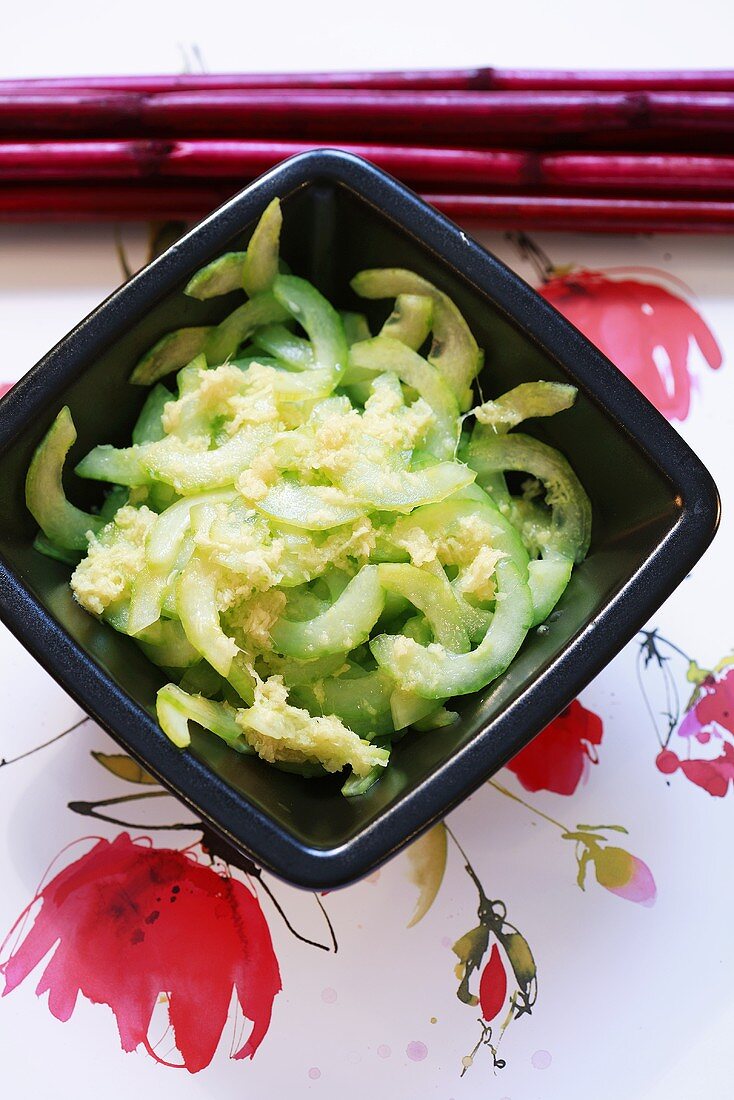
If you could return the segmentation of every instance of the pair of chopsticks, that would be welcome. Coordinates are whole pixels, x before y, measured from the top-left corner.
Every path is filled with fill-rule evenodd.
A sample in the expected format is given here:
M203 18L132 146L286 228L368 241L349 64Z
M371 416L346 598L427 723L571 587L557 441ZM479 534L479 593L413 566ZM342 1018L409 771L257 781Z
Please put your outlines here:
M0 81L0 219L195 217L231 195L238 187L293 153L326 145L356 152L407 182L450 216L498 227L616 230L719 231L734 227L734 72L537 72L491 69L416 72L160 76Z

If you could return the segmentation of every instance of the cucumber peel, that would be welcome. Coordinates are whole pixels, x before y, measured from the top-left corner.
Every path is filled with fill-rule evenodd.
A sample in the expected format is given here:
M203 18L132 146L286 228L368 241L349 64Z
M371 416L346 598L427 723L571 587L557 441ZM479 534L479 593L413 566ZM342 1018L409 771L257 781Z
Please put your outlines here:
M25 490L26 505L41 529L49 544L67 551L86 551L88 543L88 532L98 533L105 523L101 518L82 511L69 502L65 495L62 483L62 476L66 457L77 436L69 408L65 406L59 412L52 425L35 451L26 477Z

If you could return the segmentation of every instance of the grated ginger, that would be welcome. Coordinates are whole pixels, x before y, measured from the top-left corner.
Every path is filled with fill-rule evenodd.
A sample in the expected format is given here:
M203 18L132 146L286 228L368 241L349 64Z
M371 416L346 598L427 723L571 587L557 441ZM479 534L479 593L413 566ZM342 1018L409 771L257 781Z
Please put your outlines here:
M113 520L105 526L97 536L91 536L86 557L77 565L70 582L74 596L81 606L95 615L102 615L108 606L129 594L133 581L145 565L145 544L147 536L158 516L144 505L139 508L125 505L118 510Z
M259 651L266 652L271 649L270 631L275 623L282 615L286 607L287 599L285 592L276 588L272 588L267 591L255 594L248 600L239 602L230 607L225 617L225 630L234 636L240 648L252 655Z
M363 740L334 715L313 717L305 710L293 706L287 702L287 690L280 676L272 676L264 681L258 678L256 682L254 704L248 709L242 709L237 712L236 720L248 742L261 758L271 763L278 762L298 764L319 763L329 772L337 772L349 764L357 776L366 776L374 766L386 766L390 753Z

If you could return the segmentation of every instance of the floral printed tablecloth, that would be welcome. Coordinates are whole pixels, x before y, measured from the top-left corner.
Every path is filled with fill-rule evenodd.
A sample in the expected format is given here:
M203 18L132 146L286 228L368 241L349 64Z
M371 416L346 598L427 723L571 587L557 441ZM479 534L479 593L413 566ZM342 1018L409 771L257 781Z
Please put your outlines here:
M0 966L0 1065L4 1092L14 1097L251 1096L502 1098L509 1100L639 1097L648 1100L729 1096L733 947L727 926L734 898L729 862L734 746L734 641L730 576L733 535L726 511L722 531L704 559L648 625L591 686L506 769L408 851L357 885L321 896L298 891L212 845L183 808L152 784L44 673L5 629L0 631L0 668L4 717L0 730L0 936L6 936ZM593 338L673 422L714 473L726 504L731 498L734 417L734 280L729 239L509 235L481 238ZM119 247L133 267L143 262L149 244L144 228L24 228L0 229L0 313L4 343L2 378L10 384L120 280Z

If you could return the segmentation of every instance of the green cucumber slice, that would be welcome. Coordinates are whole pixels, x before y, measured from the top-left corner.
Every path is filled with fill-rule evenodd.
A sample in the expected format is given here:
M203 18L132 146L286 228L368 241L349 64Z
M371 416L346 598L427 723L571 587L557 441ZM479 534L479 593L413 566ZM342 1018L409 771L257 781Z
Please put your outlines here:
M35 450L26 478L25 497L27 506L49 543L64 550L86 551L88 544L87 532L98 533L105 523L101 518L82 511L69 502L65 495L62 483L62 476L66 457L77 436L69 408L65 406L59 412L50 428Z

